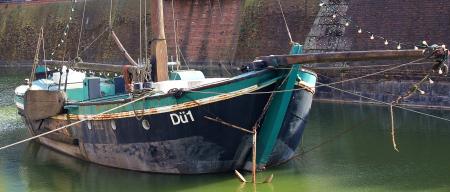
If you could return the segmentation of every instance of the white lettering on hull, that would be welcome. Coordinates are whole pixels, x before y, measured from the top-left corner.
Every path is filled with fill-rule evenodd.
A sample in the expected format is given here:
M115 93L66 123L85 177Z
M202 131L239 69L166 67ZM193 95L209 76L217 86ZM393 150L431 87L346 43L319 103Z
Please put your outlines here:
M170 116L171 120L173 125L177 125L184 124L191 122L194 122L195 120L191 111L190 110L187 112L184 111L176 113L171 113Z

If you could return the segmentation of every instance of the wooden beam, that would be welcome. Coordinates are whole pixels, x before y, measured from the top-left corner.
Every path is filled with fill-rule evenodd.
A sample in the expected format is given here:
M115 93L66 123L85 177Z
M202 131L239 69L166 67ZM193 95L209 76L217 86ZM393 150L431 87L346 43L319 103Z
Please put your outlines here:
M414 59L424 57L421 50L376 50L374 51L357 51L335 52L317 53L313 53L297 55L282 55L266 56L258 57L257 60L261 60L266 62L270 66L301 64L325 63L330 62L362 61L375 60L384 60L407 59Z
M153 81L155 82L168 80L168 69L167 62L168 62L166 38L164 29L163 0L151 0L151 25L153 37L151 48L152 57L156 59L156 66L153 67L153 71L154 77ZM153 58L151 61L155 61ZM155 63L151 64L155 65Z
M65 61L49 60L44 60L43 62L49 67L60 67L64 65L69 66L69 68L72 68L80 70L89 70L98 71L111 72L122 73L123 71L124 65L104 64L97 63L77 62L77 63ZM129 72L133 72L130 70L134 70L137 69L137 66L129 66L129 70Z

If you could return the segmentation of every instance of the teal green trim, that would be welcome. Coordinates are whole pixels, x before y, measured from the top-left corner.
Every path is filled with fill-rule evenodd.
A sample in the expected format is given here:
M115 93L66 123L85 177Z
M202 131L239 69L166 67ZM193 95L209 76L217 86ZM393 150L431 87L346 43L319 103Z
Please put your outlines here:
M139 101L131 105L123 107L107 114L113 113L126 112L136 110L149 109L168 106L173 105L180 104L219 95L215 93L228 93L244 89L255 85L261 88L272 84L280 80L281 76L274 71L270 70L266 71L252 77L246 77L247 75L251 75L252 73L239 76L234 78L241 78L243 79L231 83L200 90L203 92L212 92L210 93L186 92L181 98L177 99L174 97L158 97L146 99L145 101ZM109 104L87 105L81 105L77 107L72 106L68 108L68 114L85 115L95 115L120 105L124 103L118 103L116 104Z
M301 71L298 75L298 79L305 82L309 85L315 85L317 80L317 76L311 72L305 71Z
M37 66L36 69L36 73L43 73L47 71L45 70L47 70L45 66Z
M84 91L84 89L82 88L74 88L70 89L67 89L66 92L68 100L73 101L81 101L85 100Z
M303 53L303 47L302 45L298 43L294 43L291 49L290 54L291 55L298 55Z
M115 95L115 85L111 83L101 82L100 88L101 88L102 97L113 96Z
M288 91L289 92L276 93L273 98L270 104L258 136L257 143L257 161L256 159L258 165L264 165L268 162L271 155L283 122L286 112L292 96L292 92ZM288 73L285 81L278 90L290 90L294 88L298 73L300 69L300 65L293 65L293 66L289 73ZM292 48L290 54L301 54L303 50L302 45L295 43Z

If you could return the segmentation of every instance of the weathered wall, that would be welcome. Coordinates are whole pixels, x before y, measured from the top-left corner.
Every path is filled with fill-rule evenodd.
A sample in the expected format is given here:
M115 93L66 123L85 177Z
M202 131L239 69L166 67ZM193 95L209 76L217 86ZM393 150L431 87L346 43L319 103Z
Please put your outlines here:
M35 4L0 4L0 60L3 65L16 65L22 63L29 63L34 56L37 38L41 26L44 26L46 55L48 59L51 52L56 49L55 59L65 59L75 57L77 48L82 15L82 4L80 0L76 5L73 20L69 22L71 2ZM104 7L109 7L107 1L88 1L88 5L86 9L84 30L81 43L81 50L98 37L98 39L83 55L82 59L104 62L111 62L123 60L111 38L108 33L99 36L102 32L107 27L109 18L109 9ZM127 3L127 1L119 1L113 6L114 28L117 34L133 55L136 55L137 44L132 42L138 42L139 31L134 29L139 26L139 21L136 17L135 9L139 9L137 3ZM70 29L68 35L68 40L59 48L55 48L63 36L64 27L69 23Z
M236 72L235 68L243 62L247 62L260 55L281 54L288 52L289 48L287 32L276 0L174 0L174 13L171 9L171 0L165 0L165 18L169 55L175 55L173 12L177 21L178 43L183 54L182 62L216 75L229 76ZM357 25L378 35L397 41L415 43L425 40L434 43L450 43L450 4L445 0L409 0L405 1L387 0L374 1L370 0L330 0L339 13L353 20L350 27L345 27L343 19L331 19L332 12L318 6L320 0L281 0L294 41L304 43L308 52L348 50L395 49L396 45L392 43L386 47L381 40L369 40L368 34L359 34L354 26ZM18 63L32 63L38 31L41 25L45 28L47 58L62 36L62 32L68 20L70 2L39 4L0 4L0 65L18 65ZM424 76L427 66L414 66L393 71L387 74L340 85L341 87L386 101L390 101L408 89L411 84ZM134 0L114 1L113 11L114 29L126 48L135 59L139 56L139 0ZM98 37L107 26L109 15L109 0L94 0L87 3L85 30L82 37L81 49ZM83 60L101 62L126 63L108 34L104 33L82 56ZM428 95L412 97L409 102L413 104L450 106L450 84L448 78L433 77L436 83L424 88ZM384 68L347 68L362 63L333 63L333 67L344 67L318 71L321 82L333 82L377 71ZM82 11L82 1L78 1L76 8L67 46L56 50L56 59L73 58L76 54ZM316 98L323 99L358 101L359 99L330 89L320 88ZM363 65L377 65L381 62L368 62Z
M257 56L262 55L286 53L289 49L287 33L276 0L174 0L174 6L179 46L187 63L202 68L235 68L238 63L251 60ZM35 46L40 26L44 25L45 33L47 57L62 36L62 32L68 20L71 3L66 1L59 3L31 4L0 4L0 60L3 65L8 64L13 65L21 61L30 63L34 55ZM135 59L139 56L139 0L121 1L114 1L113 7L114 29L126 48ZM311 26L318 9L318 0L284 0L282 1L294 40L301 42L303 41ZM85 30L82 37L82 48L94 40L108 26L109 12L109 1L105 0L87 1ZM91 49L84 53L82 58L88 61L125 63L107 32L93 44ZM81 22L83 1L78 1L73 21L69 24L71 28L67 47L58 49L56 53L58 59L75 57L76 53ZM173 13L170 0L165 0L165 18L169 55L175 55Z

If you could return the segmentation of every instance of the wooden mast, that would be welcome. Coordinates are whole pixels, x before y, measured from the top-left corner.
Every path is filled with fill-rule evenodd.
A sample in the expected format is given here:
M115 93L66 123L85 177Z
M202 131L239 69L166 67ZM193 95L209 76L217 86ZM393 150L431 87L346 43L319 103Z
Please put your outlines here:
M163 81L168 80L168 68L167 64L168 60L167 51L167 46L165 37L163 11L163 0L151 0L151 25L152 33L153 37L151 45L151 51L152 57L151 62L154 62L156 58L156 63L151 64L154 65L153 70L154 77L153 81L157 82L158 81Z

